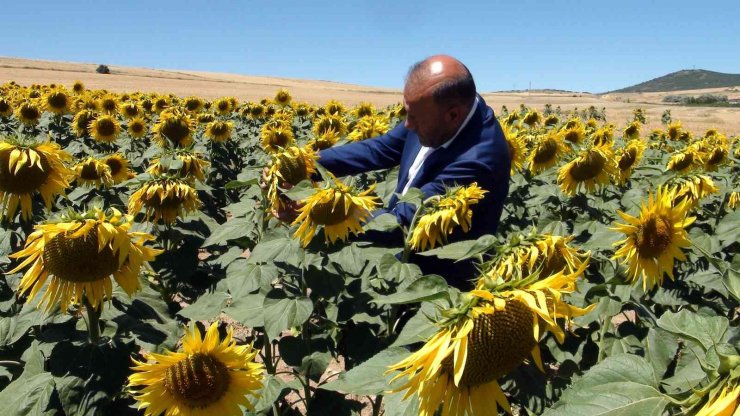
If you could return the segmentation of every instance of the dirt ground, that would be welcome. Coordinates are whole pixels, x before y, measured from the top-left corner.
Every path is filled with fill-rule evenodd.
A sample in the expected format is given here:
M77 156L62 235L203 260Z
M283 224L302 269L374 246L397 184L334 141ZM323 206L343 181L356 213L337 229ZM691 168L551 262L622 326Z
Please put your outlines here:
M378 106L401 102L401 89L389 89L331 82L206 72L109 66L111 74L104 75L94 72L98 64L90 64L33 60L18 58L0 57L0 83L15 81L22 85L55 83L69 86L78 79L91 89L106 89L117 92L144 91L155 91L161 93L171 93L181 96L195 95L210 99L225 96L235 96L241 100L257 101L265 97L272 97L279 88L288 88L295 100L318 104L323 104L330 99L336 99L349 105L354 105L362 101L371 102ZM564 110L587 108L592 105L598 109L605 108L608 120L621 127L631 116L632 110L637 106L646 110L649 129L660 127L660 119L664 109L670 109L674 120L680 120L684 127L696 133L701 133L712 126L729 135L740 135L740 108L706 107L690 107L664 104L660 101L667 95L712 93L726 95L732 99L740 98L740 86L733 88L711 89L662 93L620 93L600 95L585 93L540 92L507 92L481 93L488 104L498 112L503 104L511 109L523 104L542 109L547 102Z

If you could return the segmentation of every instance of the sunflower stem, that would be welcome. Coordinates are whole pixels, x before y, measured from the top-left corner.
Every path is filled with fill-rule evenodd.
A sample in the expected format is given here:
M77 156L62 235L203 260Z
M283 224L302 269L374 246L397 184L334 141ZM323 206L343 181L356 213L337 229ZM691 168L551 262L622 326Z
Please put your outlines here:
M407 263L409 259L411 252L411 246L413 234L414 229L422 211L425 205L426 204L422 203L417 208L412 219L410 226L405 236L404 241L404 250L402 256L401 263Z
M381 407L384 395L378 395L375 400L372 401L372 415L374 416L378 416L380 415Z
M83 295L83 303L86 309L88 330L89 339L90 343L95 344L99 342L100 338L100 328L99 324L100 320L100 315L101 311L100 308L93 307L88 300L86 295Z
M270 340L265 331L263 334L265 354L264 352L264 363L269 374L275 374L275 367L273 362L272 351L272 345Z
M598 346L599 350L598 361L596 362L601 362L607 356L606 352L604 348L604 342L606 334L611 326L611 318L607 316L603 319Z

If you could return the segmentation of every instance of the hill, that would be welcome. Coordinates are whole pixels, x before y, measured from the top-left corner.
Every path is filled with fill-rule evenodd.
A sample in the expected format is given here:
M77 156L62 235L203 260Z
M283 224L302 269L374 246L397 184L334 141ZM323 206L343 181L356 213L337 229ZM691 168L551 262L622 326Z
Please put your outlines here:
M716 88L740 86L740 74L729 74L699 69L695 70L682 70L665 75L636 85L613 91L612 93L662 92L711 88Z

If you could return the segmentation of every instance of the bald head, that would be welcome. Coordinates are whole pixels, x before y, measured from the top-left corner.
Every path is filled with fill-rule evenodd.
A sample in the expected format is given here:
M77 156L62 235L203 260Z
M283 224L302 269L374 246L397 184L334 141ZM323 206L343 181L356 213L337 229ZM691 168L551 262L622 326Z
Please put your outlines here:
M447 55L434 55L416 63L410 68L407 75L404 91L410 95L419 97L424 96L432 96L435 102L441 105L459 105L469 108L475 99L476 89L472 75L466 66L456 59Z

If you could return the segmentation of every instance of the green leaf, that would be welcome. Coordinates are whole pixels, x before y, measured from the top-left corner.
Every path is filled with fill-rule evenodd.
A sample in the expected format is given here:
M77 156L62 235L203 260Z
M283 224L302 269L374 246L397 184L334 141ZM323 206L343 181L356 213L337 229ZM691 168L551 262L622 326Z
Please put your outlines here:
M308 356L303 357L299 370L301 374L302 374L317 382L318 382L328 366L332 356L327 352L314 352Z
M57 413L56 409L50 408L50 401L55 388L54 378L51 373L43 372L44 358L38 347L38 343L34 342L27 352L28 356L25 368L20 377L0 391L0 403L2 403L2 416L53 415Z
M424 302L414 316L412 316L404 326L396 339L391 346L394 347L403 346L424 341L439 331L439 327L435 323L430 317L434 317L437 312L437 307L432 303L428 302Z
M401 347L392 347L382 351L363 363L347 372L343 373L335 380L321 386L325 390L336 391L348 394L367 395L371 395L380 394L393 387L388 383L392 376L391 374L385 374L389 366L397 363L409 355L409 351Z
M223 312L230 316L244 325L252 328L264 326L263 304L265 298L264 294L249 294L233 298L232 302Z
M662 415L670 399L658 390L658 380L650 364L642 357L626 354L619 354L608 358L593 367L581 378L568 387L556 404L545 412L542 416L556 416L560 415L577 416L626 416L637 415L644 416L653 415L657 416Z
M423 202L424 194L420 189L416 188L410 188L404 195L396 194L399 198L397 203L408 203L417 207Z
M35 325L41 324L43 320L43 313L31 305L24 305L19 314L17 315L0 319L0 347L8 346L16 342L27 333L30 328Z
M366 224L365 229L385 232L393 230L400 227L398 220L394 214L386 213L373 218L370 222Z
M260 289L269 287L271 282L278 278L278 268L273 264L258 264L248 263L247 259L237 259L228 266L226 272L226 277L224 281L230 293L232 298L238 299Z
M407 287L396 293L385 296L379 296L371 301L379 305L392 304L396 305L401 304L415 303L425 301L443 298L449 298L447 281L442 277L437 275L426 275L416 280Z
M310 299L305 297L293 298L285 298L282 292L275 290L266 296L263 303L264 313L264 324L266 333L270 339L277 339L282 331L294 327L298 327L307 321L313 311L313 304Z
M462 260L470 258L487 251L494 247L498 244L498 240L495 236L489 235L485 235L475 240L469 240L461 241L445 245L444 246L418 253L417 254L424 256L435 256L443 259Z
M283 191L283 194L293 201L300 201L305 199L315 193L315 189L313 185L312 181L307 179L300 182L288 190Z
M678 349L678 343L673 335L660 329L650 328L645 342L646 352L646 358L653 368L657 376L661 376L666 373L668 367L673 361Z
M234 180L227 182L224 186L225 189L233 189L237 188L248 187L256 185L260 182L258 178L251 178L253 179L245 180Z
M729 324L727 319L721 316L704 316L684 309L676 313L668 311L662 315L657 322L659 327L680 337L692 340L701 344L705 351L710 349L714 345L724 342L724 338L728 328Z
M384 280L390 282L400 282L402 286L406 286L417 279L422 275L420 268L416 265L411 263L404 263L398 260L393 254L385 253L381 258L377 266L379 277Z
M203 247L226 243L230 240L234 240L248 236L251 231L255 226L255 222L252 218L240 217L233 218L215 228L207 239L203 242Z
M217 316L222 310L225 307L229 297L225 292L215 292L213 293L208 293L203 295L192 304L186 307L179 312L178 315L191 320L209 320Z
M385 411L384 416L417 416L419 413L419 404L418 395L413 395L405 400L403 399L405 391L384 396L384 407Z

